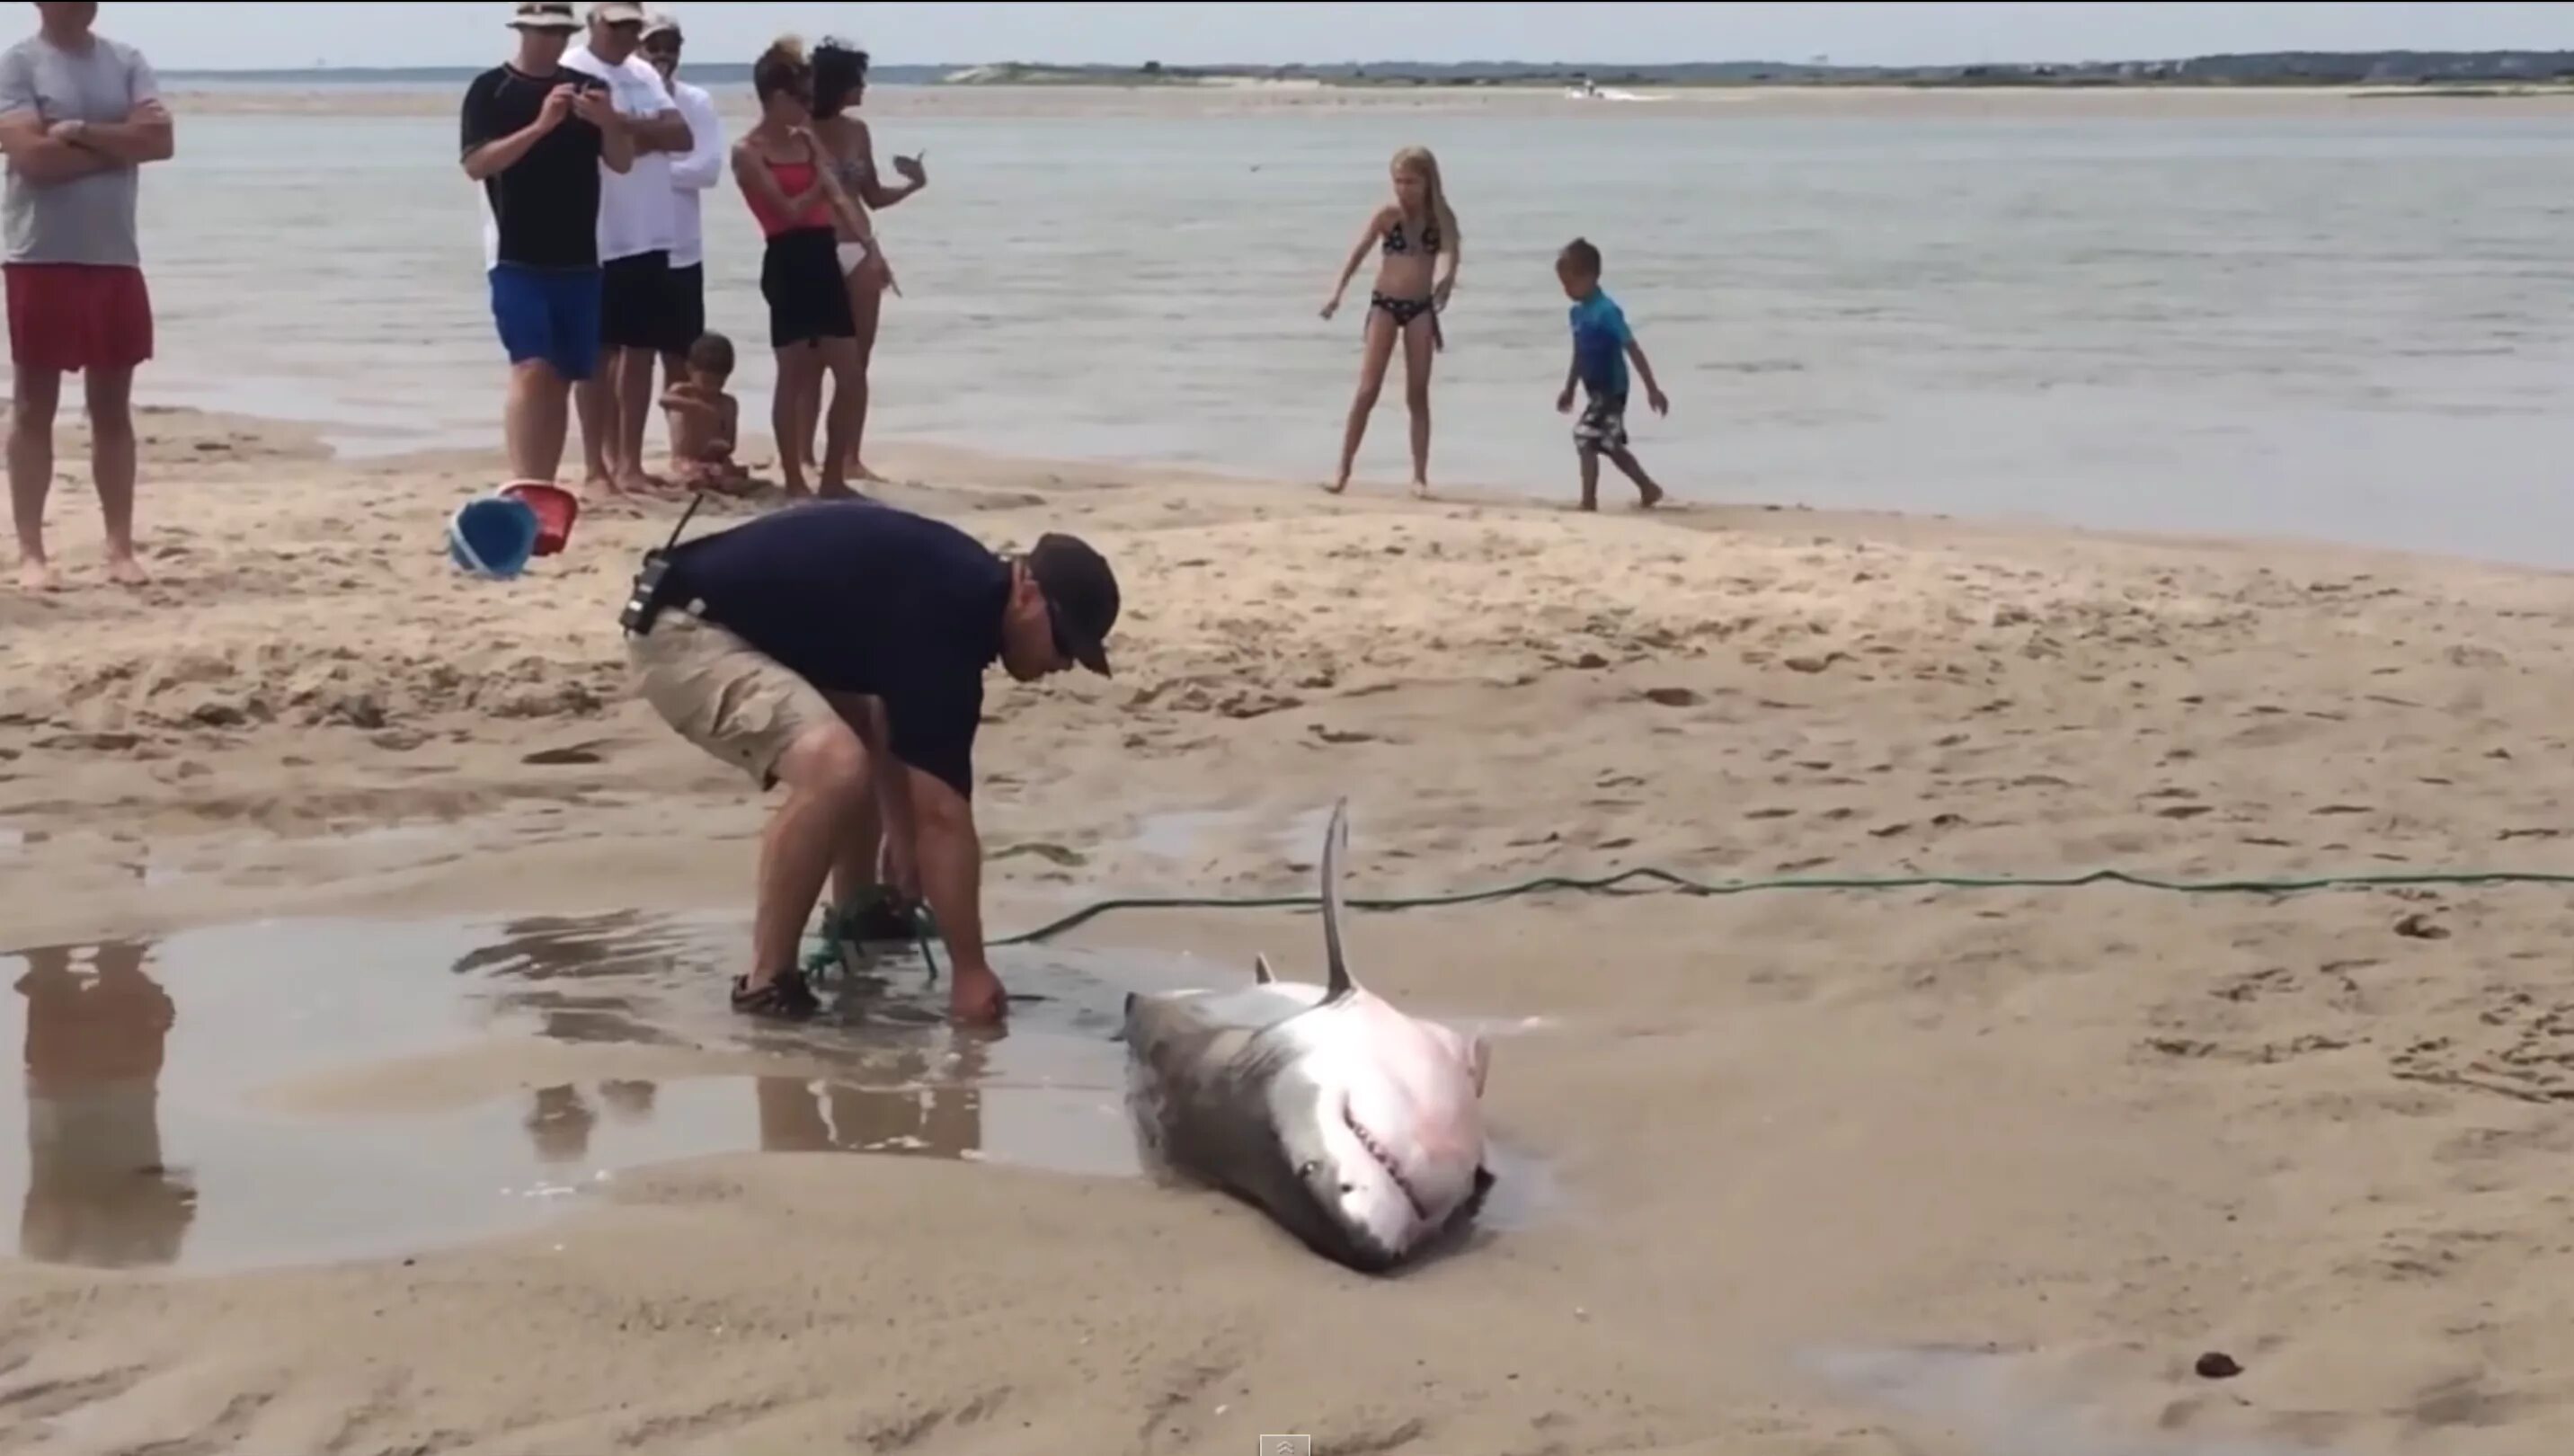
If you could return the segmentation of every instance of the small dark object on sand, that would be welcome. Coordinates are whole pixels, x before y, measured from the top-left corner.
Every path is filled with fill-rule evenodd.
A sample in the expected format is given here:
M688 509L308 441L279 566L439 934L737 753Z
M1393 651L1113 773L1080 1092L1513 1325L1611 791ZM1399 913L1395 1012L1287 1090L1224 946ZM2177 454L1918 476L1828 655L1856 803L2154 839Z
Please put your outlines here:
M2211 1351L2198 1356L2194 1366L2195 1373L2202 1378L2214 1380L2231 1378L2243 1373L2243 1368L2230 1356L2224 1353Z

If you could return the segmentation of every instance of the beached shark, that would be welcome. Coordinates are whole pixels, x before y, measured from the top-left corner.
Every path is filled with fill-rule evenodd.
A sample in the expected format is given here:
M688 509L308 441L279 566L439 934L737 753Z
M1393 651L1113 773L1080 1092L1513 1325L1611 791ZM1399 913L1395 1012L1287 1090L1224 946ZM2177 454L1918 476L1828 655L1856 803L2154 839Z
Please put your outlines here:
M1257 1205L1317 1253L1364 1273L1387 1273L1443 1235L1470 1222L1496 1180L1486 1164L1481 1098L1491 1056L1486 1038L1406 1014L1355 982L1342 945L1340 875L1347 835L1345 798L1333 807L1320 864L1327 984L1279 980L1264 955L1256 957L1253 984L1234 989L1127 995L1123 1020L1136 1129L1150 1159Z

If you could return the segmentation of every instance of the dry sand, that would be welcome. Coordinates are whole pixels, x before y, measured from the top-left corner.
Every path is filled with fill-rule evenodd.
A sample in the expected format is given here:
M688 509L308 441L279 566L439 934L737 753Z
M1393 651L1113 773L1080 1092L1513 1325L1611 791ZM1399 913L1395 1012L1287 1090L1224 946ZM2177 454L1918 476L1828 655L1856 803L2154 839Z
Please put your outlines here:
M2196 897L2101 887L1539 899L1358 918L1360 971L1398 1000L1544 1024L1498 1041L1491 1114L1556 1189L1538 1214L1397 1282L1349 1277L1213 1194L954 1161L746 1153L654 1169L535 1232L399 1257L238 1274L0 1266L0 1449L37 1452L1243 1451L1260 1432L1310 1432L1318 1452L2170 1456L2307 1451L2523 1456L2574 1441L2569 1030L2564 892L2535 886ZM1654 863L1709 878L1787 873L2574 869L2565 578L2303 546L2153 541L1750 508L1577 516L1541 505L1404 499L887 450L893 498L1006 545L1063 526L1100 543L1129 584L1114 681L992 686L981 813L993 862L986 918L1004 930L1113 891L1306 891L1311 853L1275 833L1338 791L1354 798L1353 892L1373 897ZM493 475L484 457L341 463L288 427L154 413L143 503L152 590L108 587L87 492L66 487L52 513L72 590L0 604L0 922L21 946L309 913L579 914L640 905L744 909L759 804L622 697L614 616L633 556L669 518L591 516L567 553L510 585L462 580L441 554L440 519ZM1263 948L1294 974L1317 966L1314 920L1280 912L1109 915L1067 937L1090 949L1189 949L1234 972ZM564 1075L538 1051L507 1048L418 1070L426 1100L518 1094ZM1810 1352L1927 1344L1951 1353L1873 1365L1883 1403L1813 1375ZM1140 830L1153 813L1239 809L1175 851ZM2190 1373L2203 1349L2246 1367L2222 1384Z

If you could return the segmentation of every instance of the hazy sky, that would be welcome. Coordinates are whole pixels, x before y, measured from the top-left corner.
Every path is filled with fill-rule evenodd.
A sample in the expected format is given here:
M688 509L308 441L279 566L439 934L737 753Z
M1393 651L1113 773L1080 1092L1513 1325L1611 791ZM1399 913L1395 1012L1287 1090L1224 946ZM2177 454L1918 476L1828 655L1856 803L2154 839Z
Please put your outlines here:
M848 35L886 64L1035 60L1114 63L1325 62L1365 59L1631 61L1830 58L1854 64L2156 58L2208 52L2289 49L2574 48L2574 5L2530 3L761 3L757 0L674 0L695 57L744 62L777 33ZM415 0L373 4L110 0L102 6L101 31L142 46L157 66L171 69L472 64L498 59L507 48L507 5L493 0Z

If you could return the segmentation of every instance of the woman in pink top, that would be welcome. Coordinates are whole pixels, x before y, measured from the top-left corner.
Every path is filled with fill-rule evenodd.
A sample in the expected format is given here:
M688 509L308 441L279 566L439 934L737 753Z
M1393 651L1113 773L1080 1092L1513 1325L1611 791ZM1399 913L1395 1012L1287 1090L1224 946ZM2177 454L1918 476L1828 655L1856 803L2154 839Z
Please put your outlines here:
M843 225L872 237L866 215L849 200L810 130L811 68L798 43L790 38L775 42L754 64L752 79L762 116L731 150L731 173L766 240L760 287L769 309L769 336L777 361L771 424L787 494L808 495L797 442L810 436L804 413L819 406L821 375L832 376L818 495L853 497L844 479L845 440L853 436L863 388L856 327L837 257L837 230Z

